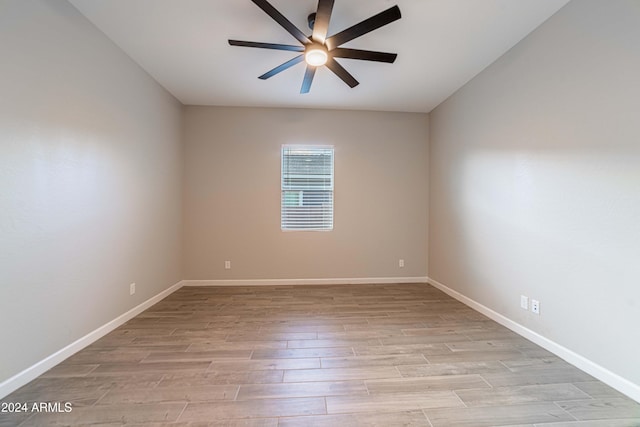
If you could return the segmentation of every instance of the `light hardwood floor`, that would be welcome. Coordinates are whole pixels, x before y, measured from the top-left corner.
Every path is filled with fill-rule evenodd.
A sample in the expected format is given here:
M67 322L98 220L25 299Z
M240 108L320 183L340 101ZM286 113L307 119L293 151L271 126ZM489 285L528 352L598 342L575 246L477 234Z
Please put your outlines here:
M280 426L474 426L621 427L640 426L640 405L532 343L425 284L377 285L234 287L183 288L3 400L7 402L71 402L73 409L68 413L0 414L0 426L52 426L56 425L233 426L271 427Z

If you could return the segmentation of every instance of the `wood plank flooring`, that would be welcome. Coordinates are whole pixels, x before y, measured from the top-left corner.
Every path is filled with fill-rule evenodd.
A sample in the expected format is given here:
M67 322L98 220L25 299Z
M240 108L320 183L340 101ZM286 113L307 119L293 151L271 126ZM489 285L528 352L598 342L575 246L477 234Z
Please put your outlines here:
M185 287L1 401L6 403L71 402L72 410L67 413L0 413L0 426L173 426L249 426L256 427L299 426L418 426L621 427L640 426L640 405L514 333L425 284L372 285L233 287Z

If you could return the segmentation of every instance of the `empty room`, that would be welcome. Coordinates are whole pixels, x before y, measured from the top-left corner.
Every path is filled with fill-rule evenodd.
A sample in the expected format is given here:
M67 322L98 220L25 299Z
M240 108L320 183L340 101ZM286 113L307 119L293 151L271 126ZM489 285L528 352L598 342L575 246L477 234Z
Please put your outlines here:
M212 426L639 427L640 419L640 0L0 0L0 426Z

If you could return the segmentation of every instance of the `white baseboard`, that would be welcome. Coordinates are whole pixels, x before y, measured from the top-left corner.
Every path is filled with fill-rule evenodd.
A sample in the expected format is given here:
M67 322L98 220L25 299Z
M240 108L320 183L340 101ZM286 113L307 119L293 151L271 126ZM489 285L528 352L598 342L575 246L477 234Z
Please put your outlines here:
M571 350L555 342L487 307L433 279L428 278L428 283L468 306L518 334L551 352L566 361L603 382L634 400L640 403L640 385L634 383L614 373L598 364Z
M237 280L183 280L184 286L266 286L289 285L331 285L354 284L389 284L412 283L427 283L428 278L424 276L418 277L395 277L373 278L329 278L307 279L259 279Z
M177 290L183 286L183 281L181 281L156 295L109 322L40 361L10 378L0 383L0 400L4 397L33 380L66 359L104 336Z

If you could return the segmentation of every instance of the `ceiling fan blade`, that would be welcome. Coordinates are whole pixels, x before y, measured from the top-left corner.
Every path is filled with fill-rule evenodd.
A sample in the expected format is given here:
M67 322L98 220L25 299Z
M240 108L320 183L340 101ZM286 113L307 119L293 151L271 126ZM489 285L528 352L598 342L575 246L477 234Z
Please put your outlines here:
M311 43L308 37L290 21L285 17L266 0L252 0L254 4L255 4L259 7L273 19L278 23L288 32L295 38L303 44L305 45Z
M265 80L303 61L305 56L299 55L292 59L278 66L267 72L259 77L259 79Z
M330 37L326 41L326 45L329 50L331 50L349 41L397 20L401 18L400 8L396 5L384 11L346 29Z
M258 48L279 50L290 51L303 52L305 47L299 46L289 45L269 43L256 42L246 41L232 40L228 40L230 45L235 46L251 47Z
M373 61L389 63L393 63L397 59L397 54L365 50L342 48L337 48L329 52L334 57Z
M300 92L301 94L308 93L310 90L311 85L315 74L316 68L315 66L307 65L302 85Z
M352 88L358 85L359 83L355 78L334 59L330 57L327 61L326 66L333 72L348 85Z
M334 3L334 0L319 0L315 20L313 27L313 32L312 37L313 41L317 43L324 44L329 27L330 19Z

